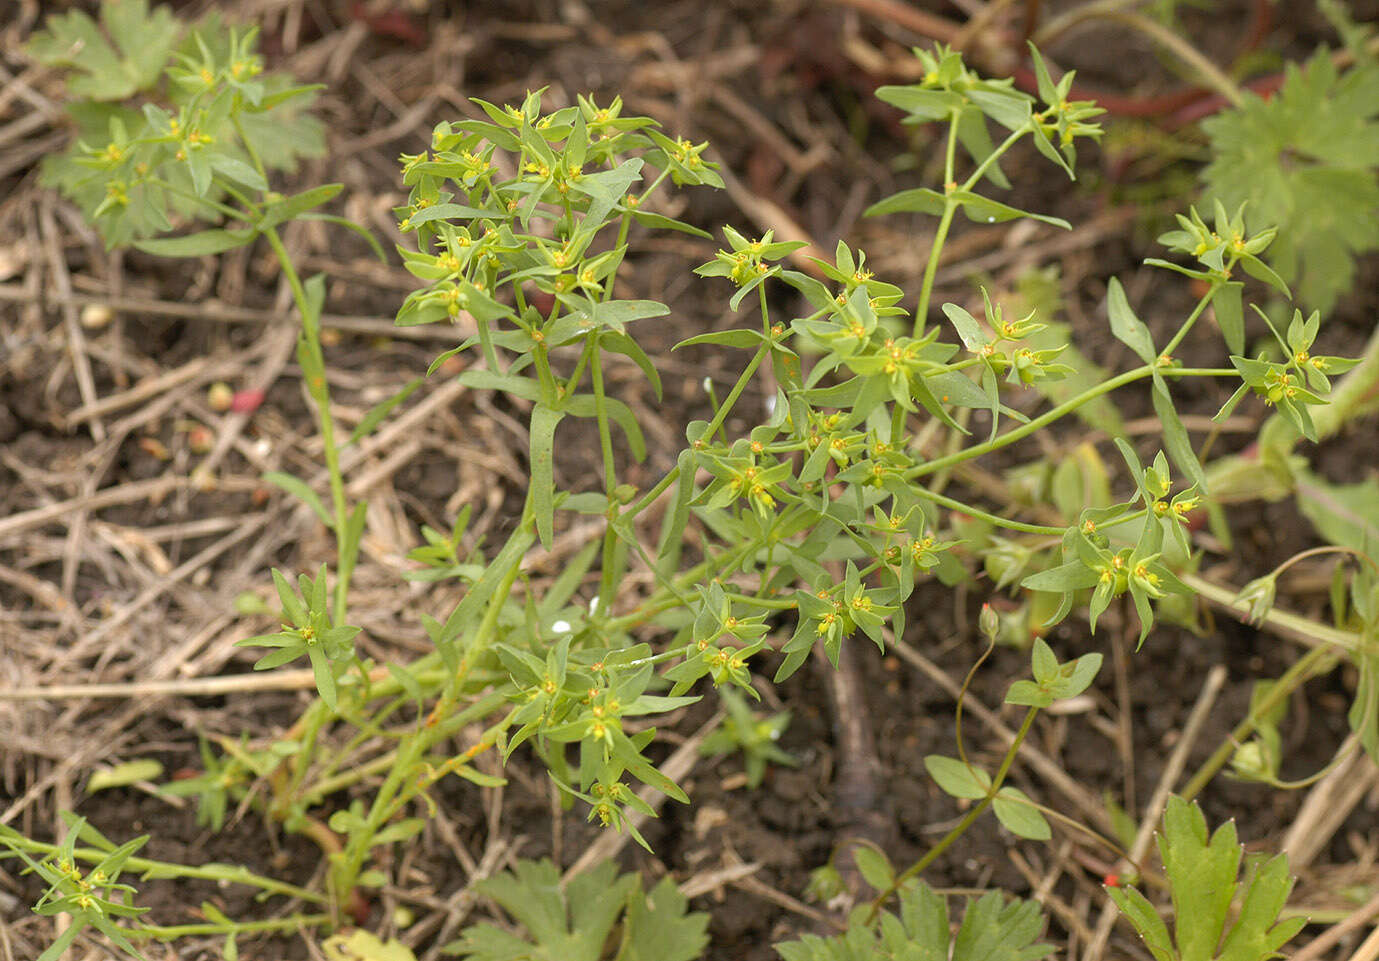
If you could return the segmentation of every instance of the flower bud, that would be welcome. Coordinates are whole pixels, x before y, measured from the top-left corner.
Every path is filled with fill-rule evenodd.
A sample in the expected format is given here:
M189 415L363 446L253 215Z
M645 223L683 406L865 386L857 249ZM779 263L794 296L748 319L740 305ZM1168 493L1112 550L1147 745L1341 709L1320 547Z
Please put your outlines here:
M994 642L1000 630L1000 619L995 609L988 603L984 603L979 616L979 628L982 634Z
M1247 622L1260 627L1274 606L1276 594L1276 577L1272 574L1251 581L1245 585L1235 599L1235 603L1248 605L1246 616Z

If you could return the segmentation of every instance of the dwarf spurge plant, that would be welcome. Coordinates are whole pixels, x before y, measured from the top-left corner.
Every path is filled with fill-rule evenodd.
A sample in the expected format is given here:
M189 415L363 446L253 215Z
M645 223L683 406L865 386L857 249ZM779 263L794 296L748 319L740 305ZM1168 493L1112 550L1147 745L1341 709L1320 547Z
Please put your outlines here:
M627 481L624 453L642 461L647 447L633 408L609 392L609 366L631 361L660 396L661 374L636 334L672 307L620 296L648 231L705 232L655 210L667 190L723 186L704 144L665 135L654 121L584 97L551 110L540 90L509 106L476 101L485 117L437 124L426 151L401 157L400 258L421 284L400 306L398 325L452 324L458 343L430 366L461 357L464 385L509 396L528 413L530 482L505 541L480 544L466 536L469 508L412 553L417 580L462 582L463 598L441 619L419 614L435 650L409 663L374 664L358 654L348 616L350 581L367 517L346 499L339 452L376 426L412 389L383 403L343 442L335 432L320 336L325 278L300 279L278 228L315 212L341 190L334 184L283 197L268 182L294 155L270 130L312 92L263 75L251 34L207 24L179 42L166 13L111 0L102 15L113 45L80 13L54 19L32 52L49 63L73 62L72 43L105 44L83 70L119 74L118 97L149 96L141 110L88 104L78 149L53 165L53 181L81 203L109 240L176 257L209 255L265 239L277 258L303 320L298 356L323 442L329 499L285 473L268 478L310 506L337 539L336 561L296 580L274 571L282 628L241 642L266 649L257 670L306 659L320 696L276 743L203 745L205 774L169 788L199 798L202 822L218 827L229 805L248 803L320 844L329 866L326 890L307 899L330 911L266 925L214 916L196 931L236 932L339 925L355 890L386 882L373 854L422 830L433 786L452 775L486 786L502 780L473 766L480 754L531 750L569 803L645 844L629 815L655 813L635 790L644 784L682 803L690 799L657 765L655 719L721 689L735 727L710 747L745 746L753 779L767 761L786 762L744 703L765 670L783 684L816 652L832 660L863 636L882 650L905 631L905 605L918 583L935 576L954 584L984 566L1002 588L1022 589L1038 602L1040 631L1084 606L1093 627L1123 597L1147 636L1160 606L1190 596L1188 519L1211 491L1173 399L1183 378L1221 378L1275 406L1304 437L1344 360L1313 354L1321 320L1297 316L1279 342L1283 358L1245 358L1242 272L1289 291L1262 258L1275 232L1245 233L1241 217L1217 204L1211 229L1193 210L1163 243L1197 262L1150 261L1205 285L1195 308L1159 345L1114 279L1107 300L1111 331L1140 363L1091 383L1031 418L1007 401L1074 373L1035 315L1011 319L985 293L981 318L955 303L930 311L937 264L956 214L983 225L1025 218L1068 229L1061 218L1025 212L986 195L1009 185L1000 163L1022 140L1071 178L1079 140L1100 136L1095 105L1068 100L1072 74L1055 82L1034 50L1039 97L976 75L953 50L920 51L922 82L877 93L916 122L942 125L944 181L881 200L870 214L921 213L939 218L920 290L910 293L873 275L864 252L839 241L832 259L797 260L802 244L723 228L724 246L695 272L734 309L749 308L741 327L692 335L676 348L740 350L739 377L705 417L689 423L673 467L641 488ZM977 803L922 860L898 872L873 852L858 859L877 896L842 943L808 939L779 948L786 959L896 956L891 946L922 935L929 957L949 957L947 907L916 876L987 811L1028 839L1052 836L1046 809L1004 781L1039 710L1086 690L1101 664L1097 653L1060 660L1043 640L1033 646L1031 678L1012 684L1006 701L1027 708L1017 739L993 774L959 754L926 758L926 768L945 792ZM695 956L704 925L665 882L647 896L607 865L557 891L553 866L526 863L486 888L542 947L492 927L470 928L454 949L470 957L600 958L613 921L624 911L618 959ZM1148 381L1165 444L1147 463L1121 438L1130 486L1116 501L1105 469L1076 488L1105 495L1053 497L1056 525L1009 517L944 492L948 470L1005 449L1137 382ZM130 845L99 855L104 881L76 873L72 837L57 850L4 831L1 840L54 886L45 899L121 943L190 932L139 924L114 869L135 866ZM953 958L1042 958L1037 911L990 894L967 907ZM541 591L523 573L532 552L552 545L572 513L600 519L604 532ZM599 483L566 489L555 483L569 423L591 421L602 475ZM1229 365L1187 367L1173 353L1210 307L1232 357ZM1335 632L1365 664L1373 662L1373 591L1352 604L1365 633ZM763 372L772 373L763 419L743 409ZM216 876L284 894L287 886L226 868ZM176 237L157 236L196 217L216 226ZM150 861L144 876L198 875ZM1002 627L989 608L981 627L993 641ZM652 588L634 587L632 571L650 574ZM158 41L132 50L137 29ZM1374 700L1373 666L1361 700Z

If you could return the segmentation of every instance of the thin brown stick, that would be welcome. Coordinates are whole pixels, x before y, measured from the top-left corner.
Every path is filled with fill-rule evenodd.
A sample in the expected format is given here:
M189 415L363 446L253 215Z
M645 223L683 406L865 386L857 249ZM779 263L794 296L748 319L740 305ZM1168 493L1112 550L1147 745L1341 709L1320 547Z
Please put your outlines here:
M833 0L837 5L850 7L872 17L890 22L935 40L951 44L957 40L962 30L961 25L896 0Z
M209 303L187 304L136 297L118 297L45 291L40 300L45 308L94 305L106 306L115 311L222 323L269 324L281 322L281 312ZM405 327L395 327L391 318L328 314L321 316L322 327L355 334L417 340L456 341L456 334L453 326L441 324ZM27 303L34 301L33 292L18 284L0 284L0 301Z
M296 669L211 677L121 683L75 684L23 687L10 690L0 689L0 702L19 701L91 699L135 699L160 696L210 696L251 691L284 690L305 690L315 686L314 672L309 669ZM388 676L386 670L378 676Z
M1333 925L1306 946L1291 956L1293 961L1318 961L1345 937L1379 916L1379 893L1376 893L1371 899L1343 920ZM1352 960L1363 957L1361 951L1352 956Z

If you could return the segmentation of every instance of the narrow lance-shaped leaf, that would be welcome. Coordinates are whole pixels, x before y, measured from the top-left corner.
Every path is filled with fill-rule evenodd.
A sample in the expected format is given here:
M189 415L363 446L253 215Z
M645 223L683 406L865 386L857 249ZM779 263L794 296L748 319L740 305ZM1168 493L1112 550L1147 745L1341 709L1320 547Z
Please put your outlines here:
M133 241L133 245L143 251L160 256L177 257L195 257L219 254L249 244L258 234L258 230L235 230L213 229L179 237L143 239Z
M1207 493L1207 482L1205 473L1198 459L1187 431L1178 414L1169 393L1165 379L1156 370L1153 376L1152 400L1155 411L1161 420L1165 448L1176 466L1194 482L1202 493Z
M1113 335L1128 346L1147 364L1154 364L1158 358L1149 330L1135 314L1129 303L1122 286L1117 278L1112 277L1108 283L1107 300L1108 315Z
M530 467L532 474L531 487L537 531L543 545L549 548L553 543L554 488L553 463L554 430L565 414L543 404L537 404L532 411L530 430Z

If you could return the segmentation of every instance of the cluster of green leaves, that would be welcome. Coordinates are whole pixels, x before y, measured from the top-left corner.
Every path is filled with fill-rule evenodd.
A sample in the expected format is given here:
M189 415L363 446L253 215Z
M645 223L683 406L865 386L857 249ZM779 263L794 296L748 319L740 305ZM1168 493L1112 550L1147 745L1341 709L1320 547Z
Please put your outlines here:
M1320 323L1320 314L1316 310L1305 321L1300 310L1295 310L1285 336L1281 336L1265 312L1259 312L1283 352L1283 362L1268 359L1268 352L1262 352L1257 360L1234 356L1230 359L1241 375L1242 385L1217 415L1218 419L1228 416L1247 391L1264 398L1266 404L1275 407L1300 435L1314 441L1319 438L1308 408L1326 404L1331 387L1328 375L1335 375L1350 370L1360 362L1356 359L1311 354L1310 350L1317 335Z
M728 713L720 727L707 736L700 746L700 752L708 757L741 752L744 758L747 786L754 789L762 783L768 763L794 767L800 762L776 745L789 724L792 716L789 710L761 719L753 713L743 697L732 688L724 688L720 696Z
M120 919L136 919L149 910L132 904L135 888L119 880L129 860L149 839L146 834L117 846L81 819L63 811L68 830L64 838L45 858L35 860L20 842L24 840L14 829L0 824L0 843L25 863L27 869L49 885L32 910L43 916L69 915L71 922L40 955L38 961L51 961L62 956L84 930L91 928L106 936L116 946L134 956L139 956ZM76 845L81 841L101 848L103 856L86 872L77 865Z
M277 592L288 620L281 631L240 640L236 645L274 648L254 664L254 670L271 669L291 662L306 654L311 665L320 695L331 710L336 709L338 677L346 667L357 662L352 641L360 631L359 627L333 624L331 620L326 569L324 564L315 579L303 574L299 576L300 595L295 591L284 576L276 569L272 571Z
M252 30L226 29L214 15L188 34L166 6L150 11L147 0L121 0L101 4L99 25L81 10L56 15L31 39L26 52L40 63L76 70L68 85L79 98L68 107L80 138L71 149L46 160L44 179L74 200L111 246L121 246L171 230L176 219L218 219L227 213L225 199L242 200L248 224L282 223L309 207L294 210L280 197L254 205L240 191L268 192L265 170L294 170L300 158L324 154L323 127L308 111L319 85L295 86L287 76L265 72ZM151 249L173 255L219 252L252 240L255 231L216 231ZM324 203L338 187L309 206Z
M1232 208L1246 204L1252 223L1277 227L1280 233L1273 254L1279 274L1298 285L1300 302L1326 315L1339 296L1351 288L1357 255L1379 248L1379 149L1379 63L1366 47L1366 38L1356 29L1339 2L1321 5L1338 26L1355 62L1342 71L1324 47L1301 66L1289 64L1284 84L1268 101L1248 91L1239 107L1219 113L1203 123L1214 157L1203 173L1210 196Z
M1047 925L1038 904L1032 901L1007 900L995 890L974 901L969 898L955 935L950 924L947 900L920 881L903 887L899 895L899 913L882 912L876 928L853 922L845 933L827 938L806 934L799 940L778 944L774 947L784 961L1037 961L1054 953L1055 946L1037 941ZM886 868L879 859L873 863L871 883L885 885Z
M1278 919L1293 884L1285 855L1251 860L1243 880L1237 880L1245 848L1237 840L1234 822L1227 822L1210 835L1200 807L1174 796L1165 810L1163 831L1157 839L1174 907L1174 935L1149 900L1133 886L1109 887L1107 892L1134 925L1156 961L1262 961L1283 956L1278 950L1305 926L1306 918ZM1232 905L1239 902L1238 915L1231 919Z
M1051 827L1037 805L1023 792L1016 788L999 784L1006 771L1004 764L994 780L988 772L965 757L957 758L940 755L927 755L924 760L926 769L940 789L953 798L990 804L1000 823L1017 836L1035 840L1048 840L1052 835ZM1028 707L1031 720L1034 711L1050 707L1054 702L1078 696L1089 687L1101 667L1102 657L1099 653L1091 653L1061 664L1052 650L1042 639L1035 639L1032 649L1032 680L1022 679L1012 683L1005 699L1005 703Z
M1165 550L1171 550L1182 565L1191 553L1185 530L1189 513L1201 503L1194 485L1169 499L1173 487L1166 459L1161 451L1150 468L1143 468L1130 445L1118 439L1117 444L1138 487L1131 499L1108 507L1084 509L1077 522L1064 531L1061 544L1062 563L1025 577L1021 585L1030 590L1060 593L1062 602L1049 623L1058 621L1072 608L1075 591L1091 588L1088 610L1092 628L1113 599L1129 593L1140 620L1142 643L1154 621L1150 600L1158 600L1170 594L1187 595L1191 593L1164 563ZM1132 538L1125 537L1125 526L1138 524L1138 534Z
M687 961L698 958L707 943L708 915L687 912L687 900L668 876L647 893L638 874L619 874L611 860L575 876L562 886L560 873L550 861L517 861L513 870L478 883L477 891L497 904L522 926L523 934L485 922L466 927L460 939L446 947L445 953L473 961Z

